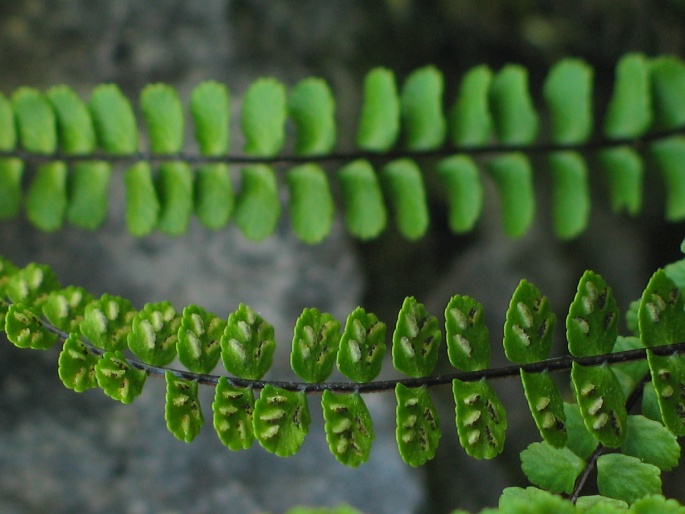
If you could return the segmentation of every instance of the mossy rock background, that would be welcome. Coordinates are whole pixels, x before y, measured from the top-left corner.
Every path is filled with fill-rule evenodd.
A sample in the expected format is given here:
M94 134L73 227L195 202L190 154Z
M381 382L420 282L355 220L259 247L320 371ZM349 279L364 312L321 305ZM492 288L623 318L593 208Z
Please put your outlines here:
M543 1L451 2L446 0L320 1L84 1L33 0L0 3L0 90L7 94L23 84L43 88L65 82L85 96L98 82L117 82L132 99L145 83L162 81L177 85L183 98L199 82L210 77L228 84L238 104L241 92L257 77L274 76L290 85L311 74L327 78L337 95L342 148L351 145L363 75L373 65L394 69L400 79L413 69L431 62L445 73L449 103L465 69L486 62L494 69L510 61L527 65L536 91L553 61L572 54L594 65L599 105L609 96L615 61L627 51L685 54L685 12L682 2ZM349 239L337 219L334 233L321 245L309 248L296 240L285 217L274 237L259 245L246 241L233 226L214 234L194 224L189 234L177 239L157 235L135 240L124 229L121 181L113 180L109 222L96 235L69 228L51 235L38 232L22 220L0 223L0 252L22 266L31 261L51 263L64 283L83 285L97 295L108 292L129 297L137 304L168 299L178 307L194 302L225 316L241 301L252 305L275 325L280 348L273 376L294 379L286 361L292 325L304 305L332 311L340 320L359 303L392 326L404 296L414 295L438 317L452 293L469 294L483 302L495 347L493 365L504 363L499 344L504 312L517 282L525 277L548 295L558 316L564 314L583 269L594 268L613 286L622 309L639 296L653 269L677 258L684 227L663 222L663 190L653 169L647 175L644 211L634 220L609 213L600 174L593 173L594 201L590 229L572 243L555 241L549 221L549 186L543 163L538 163L535 180L540 200L535 227L517 242L503 236L496 194L486 180L486 212L472 235L457 237L447 231L444 200L430 172L426 173L432 220L429 234L417 243L404 242L392 228L375 242L360 244ZM370 462L355 471L340 466L326 448L317 396L309 398L314 423L300 455L284 461L258 448L236 455L221 447L209 425L190 447L176 441L163 425L163 382L150 380L143 396L131 406L116 405L96 390L79 396L61 387L56 375L56 352L22 352L3 342L0 346L0 506L2 512L217 512L281 512L295 504L335 504L343 500L369 513L443 513L458 506L474 510L494 503L504 485L524 485L517 454L535 437L522 393L510 384L498 385L511 419L504 459L484 463L468 458L457 445L449 387L436 395L441 408L444 435L435 461L415 471L399 461L394 440L394 399L391 394L369 397L377 437ZM685 499L675 486L682 478L666 475L664 493ZM209 421L211 391L204 391L205 418Z

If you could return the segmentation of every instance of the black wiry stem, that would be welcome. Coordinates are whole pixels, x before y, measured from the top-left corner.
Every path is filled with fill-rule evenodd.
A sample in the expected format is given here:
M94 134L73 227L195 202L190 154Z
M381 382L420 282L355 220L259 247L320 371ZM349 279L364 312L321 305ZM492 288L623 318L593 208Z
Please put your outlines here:
M394 390L398 382L407 387L432 387L450 384L455 379L465 382L495 379L520 375L521 369L530 374L546 371L558 371L569 370L574 362L584 366L598 366L604 364L616 364L645 359L647 348L642 348L609 354L584 357L574 357L570 355L552 358L529 364L516 364L504 367L418 378L396 379L363 383L343 382L309 383L287 381L255 380L227 377L229 383L235 387L261 389L268 385L291 391L302 391L308 394L319 393L328 390L332 392L348 392L371 393ZM199 374L188 371L150 365L136 359L125 357L126 362L135 368L145 371L148 375L162 377L168 372L179 378L195 381L200 384L216 386L221 375ZM685 342L648 348L653 354L663 356L685 351ZM70 335L41 320L45 327L58 335L64 341ZM82 337L90 352L101 356L106 351L95 346L89 341Z
M262 164L281 165L294 165L308 163L347 162L363 159L380 164L402 158L442 158L457 154L464 154L473 156L482 155L493 155L516 152L532 155L545 154L560 151L571 151L590 152L622 146L629 146L639 150L649 143L677 135L685 134L685 127L678 127L670 130L654 132L638 138L603 139L575 144L565 144L545 143L530 145L508 145L496 144L481 146L452 146L430 151L406 150L398 150L382 153L363 151L355 151L306 156L290 155L283 155L268 157L237 155L209 156L182 152L174 154L158 154L146 151L123 155L112 154L101 151L84 154L68 154L61 152L46 154L29 152L21 150L1 151L0 158L17 158L31 162L41 162L58 160L70 163L88 161L103 161L122 164L129 164L142 161L148 161L154 163L180 161L195 165L214 163L221 163L237 165Z
M599 443L597 447L588 460L584 469L577 480L572 494L569 498L571 502L575 504L579 497L591 473L594 469L597 461L600 456L607 452L607 448ZM644 385L651 380L651 376L648 372L636 386L629 397L626 402L626 409L629 411L639 399L643 392ZM652 349L653 350L662 347L657 347Z

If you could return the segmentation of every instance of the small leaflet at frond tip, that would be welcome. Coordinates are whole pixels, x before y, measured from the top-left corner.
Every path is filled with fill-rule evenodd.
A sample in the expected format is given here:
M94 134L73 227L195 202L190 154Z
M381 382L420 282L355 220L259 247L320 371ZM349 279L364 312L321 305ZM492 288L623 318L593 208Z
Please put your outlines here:
M368 460L374 438L373 424L371 416L361 395L357 392L346 394L335 394L328 390L324 390L321 401L325 425L326 438L331 452L338 461L350 467L357 467Z
M179 378L167 370L165 374L166 388L165 418L168 430L178 439L189 443L193 441L201 429L204 423L201 407L198 398L198 382Z
M442 433L440 429L439 419L437 410L432 401L427 388L423 387L415 388L409 388L398 382L395 391L397 401L396 416L396 438L399 452L404 462L414 467L420 466L434 457Z
M270 452L282 457L287 457L295 454L301 446L308 432L311 419L307 403L307 398L303 391L293 392L267 385L262 390L259 398L256 402L253 417L254 433L261 446Z
M261 379L271 366L276 345L274 337L274 328L250 307L241 303L236 311L229 315L227 324L221 339L221 356L223 364L228 372L240 378L255 380Z
M437 362L442 334L439 328L437 317L429 315L424 305L418 302L412 297L406 297L398 316L395 330L392 337L392 354L393 364L397 370L412 377L423 377L431 374Z
M248 449L254 441L253 416L255 403L254 394L251 388L238 388L231 385L227 377L220 377L216 387L214 401L212 405L213 415L213 425L221 442L232 451Z
M347 318L337 357L337 366L340 372L352 380L359 382L368 382L374 379L380 371L383 358L386 352L385 336L386 332L386 325L382 322L372 313L367 313L363 308L358 307Z
M330 375L336 360L341 335L340 331L341 325L330 313L320 313L316 308L305 308L297 320L294 330L290 360L293 371L306 382L315 383L324 382Z

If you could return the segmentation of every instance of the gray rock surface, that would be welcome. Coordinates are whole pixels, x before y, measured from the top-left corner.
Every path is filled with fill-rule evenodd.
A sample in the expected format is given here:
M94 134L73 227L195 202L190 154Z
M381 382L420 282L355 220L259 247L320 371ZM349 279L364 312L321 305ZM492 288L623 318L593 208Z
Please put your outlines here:
M682 27L676 15L646 17L647 4L616 17L606 3L604 16L594 7L579 12L576 1L557 2L546 15L529 7L484 9L482 2L298 1L261 2L254 0L157 1L30 0L0 3L0 88L5 94L24 84L43 88L60 83L70 84L85 98L96 83L115 81L134 100L143 84L161 80L176 85L185 100L193 85L209 77L229 84L236 112L244 89L259 76L274 76L289 84L313 74L327 78L337 93L342 148L353 138L362 74L371 66L381 64L397 70L400 79L410 69L434 61L448 78L448 98L456 92L456 78L470 65L488 61L494 69L507 60L524 61L537 81L551 60L567 54L582 54L595 65L599 92L606 96L614 61L624 46L653 53L682 51ZM106 292L130 298L137 305L168 299L178 308L194 302L225 317L242 301L251 305L275 326L280 347L270 378L294 379L287 360L293 322L306 305L329 311L342 320L358 303L377 313L392 329L404 295L414 295L439 317L452 294L470 294L484 303L494 347L498 346L509 296L522 277L534 282L550 299L558 317L562 318L584 268L600 271L616 291L622 309L639 294L654 268L676 258L680 226L665 229L660 210L663 192L649 180L644 212L636 222L607 213L606 199L598 193L589 231L572 243L554 240L549 220L549 192L544 165L536 162L536 183L541 201L535 226L528 235L514 242L503 237L495 190L486 178L485 214L472 235L455 238L445 228L441 192L426 172L431 201L432 231L417 244L400 240L391 228L378 242L354 245L337 220L333 234L323 244L309 247L295 240L285 214L275 236L260 244L247 242L233 225L214 233L194 223L186 236L173 239L159 234L135 240L124 227L120 168L113 179L109 218L104 228L93 234L68 227L54 234L40 233L20 219L0 224L0 253L22 266L31 261L51 264L64 284L82 285L96 295ZM0 513L177 513L184 512L279 513L296 504L333 505L345 501L370 514L446 513L457 507L476 510L495 503L503 486L524 484L517 453L536 437L517 381L497 383L508 410L510 427L505 457L486 463L469 459L458 445L449 388L436 391L444 434L435 461L414 471L399 460L394 439L394 394L370 395L366 399L373 416L376 435L370 461L355 470L338 464L326 447L318 395L309 398L313 425L298 456L282 460L257 447L234 454L221 445L211 427L211 390L201 391L207 425L191 446L177 441L166 429L163 417L164 382L150 378L142 396L128 407L111 401L97 390L78 395L64 388L56 376L56 351L32 352L17 349L1 340L0 353ZM592 26L605 35L618 34L611 45L592 45ZM631 37L636 20L655 19L655 27L644 26ZM493 350L493 364L503 364L502 350ZM236 129L232 149L239 150L241 141ZM388 362L383 376L393 376Z

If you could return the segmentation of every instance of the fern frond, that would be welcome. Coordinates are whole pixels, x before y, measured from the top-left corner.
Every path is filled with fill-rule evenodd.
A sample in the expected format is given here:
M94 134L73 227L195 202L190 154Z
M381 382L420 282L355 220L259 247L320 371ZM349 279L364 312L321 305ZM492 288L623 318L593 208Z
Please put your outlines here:
M472 298L455 295L444 309L448 360L460 371L452 374L430 376L440 356L441 327L436 319L415 298L407 298L399 312L392 338L393 368L412 377L374 382L386 352L386 325L359 307L348 316L344 327L329 314L306 308L294 327L290 365L305 382L264 381L276 346L273 326L243 303L225 321L195 305L184 308L181 315L167 302L148 304L138 311L125 299L106 295L96 300L80 287L61 288L50 267L32 264L21 270L0 258L0 306L8 339L20 348L48 349L60 341L59 375L66 386L79 392L97 386L114 399L128 404L142 392L147 375L164 376L167 382L166 419L170 431L180 440L191 441L204 423L196 389L201 384L214 386L213 424L221 441L233 450L248 448L255 437L267 450L286 457L298 451L308 431L310 418L307 394L321 392L327 438L332 454L343 463L355 467L366 461L374 438L372 420L361 395L374 391L396 391L397 445L403 460L415 467L433 458L442 433L429 387L451 384L455 403L456 429L465 452L477 458L493 458L503 450L507 425L507 410L490 384L494 378L520 376L533 419L552 456L565 447L584 461L604 448L630 448L629 453L646 460L645 450L628 435L631 424L648 423L629 420L627 409L650 374L654 387L652 415L663 429L680 436L685 432L685 338L685 312L680 291L663 269L655 273L642 296L638 313L640 338L617 338L618 311L610 288L599 275L588 271L582 276L565 322L570 355L548 359L556 319L547 298L533 285L523 279L511 297L504 328L504 350L514 366L489 368L490 342L482 305ZM568 369L577 404L565 405L550 372ZM326 382L334 365L353 382ZM230 377L210 375L220 358ZM167 368L177 354L187 371ZM655 462L671 468L669 457ZM262 390L255 402L254 390Z
M273 233L282 208L277 192L284 181L288 186L288 208L296 235L308 243L320 242L331 231L336 187L340 188L348 231L362 239L376 238L386 226L386 203L392 207L399 232L411 240L423 237L430 223L424 174L437 172L449 210L449 225L456 234L473 230L480 216L482 204L481 165L495 182L499 193L504 231L513 238L525 234L536 217L536 195L532 154L546 154L552 178L554 232L562 239L574 238L586 229L591 211L588 154L595 151L606 177L611 208L634 215L641 210L644 168L643 147L651 153L666 185L665 216L670 222L685 219L685 106L685 64L673 57L648 58L640 54L627 54L617 63L613 93L599 120L593 116L593 69L579 59L564 59L551 68L540 92L531 92L525 67L509 65L496 72L480 65L465 73L453 106L445 108L443 75L432 65L413 71L399 87L392 72L378 67L366 76L356 142L358 148L340 153L335 148L338 135L335 95L321 78L306 78L289 90L275 79L257 79L245 92L240 114L240 126L245 139L244 154L232 153L229 143L230 103L226 86L210 81L198 85L190 95L189 109L200 154L183 150L187 122L178 92L168 85L152 84L142 90L139 103L144 126L139 128L133 106L114 84L97 86L86 104L64 85L42 92L21 87L8 99L0 97L0 220L16 217L23 202L30 222L43 230L59 230L65 221L87 229L97 229L105 219L112 164L126 163L126 217L131 233L140 237L156 230L169 234L184 234L193 212L205 226L218 230L232 218L247 238L261 240ZM28 185L24 183L24 162L38 163L38 172ZM288 119L294 124L294 155L286 154ZM230 165L240 166L240 190L233 192ZM332 182L323 170L323 163L335 163L341 168ZM538 136L544 118L550 119L550 137ZM142 133L151 140L146 150L138 142ZM288 167L283 181L274 168ZM538 96L546 106L539 110L533 101Z

